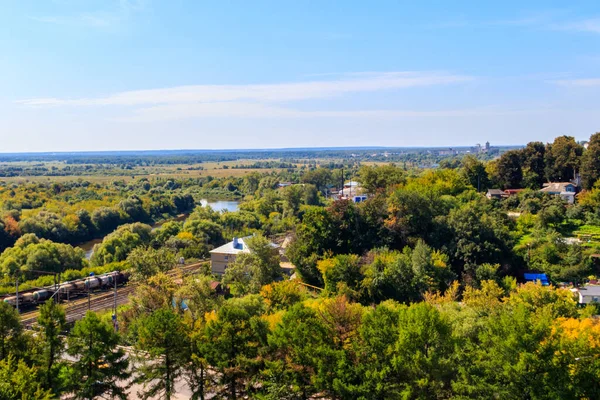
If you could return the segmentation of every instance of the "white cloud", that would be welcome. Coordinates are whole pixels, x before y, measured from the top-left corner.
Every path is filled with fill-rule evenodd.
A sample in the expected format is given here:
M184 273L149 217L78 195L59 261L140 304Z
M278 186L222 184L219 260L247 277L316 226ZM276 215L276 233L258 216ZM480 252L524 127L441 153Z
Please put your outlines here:
M593 19L588 19L553 25L554 28L560 30L572 31L585 32L595 33L600 34L600 18L591 18Z
M474 78L466 76L440 73L396 72L379 73L353 74L340 79L291 83L238 85L194 85L169 88L132 91L117 93L103 97L71 99L55 98L39 98L20 100L16 103L31 106L136 106L166 104L181 104L238 101L281 102L333 97L349 93L382 91L387 90L426 86L451 84L469 81Z
M428 118L451 117L469 117L497 115L505 115L529 112L530 111L513 111L488 108L446 110L434 110L424 111L387 109L381 110L358 110L324 111L312 110L308 111L257 103L229 102L220 102L218 103L197 103L160 105L142 108L135 110L133 115L116 119L120 122L150 122L169 121L196 118L337 118L374 118L378 119L401 118Z
M589 78L585 79L568 79L552 81L557 85L569 87L591 87L600 86L600 78Z
M29 16L31 20L49 24L83 27L102 28L107 28L116 25L125 21L134 14L141 12L147 9L147 0L114 0L104 2L108 7L104 10L100 10L77 12L72 11L79 3L65 4L70 12L63 15L37 16Z

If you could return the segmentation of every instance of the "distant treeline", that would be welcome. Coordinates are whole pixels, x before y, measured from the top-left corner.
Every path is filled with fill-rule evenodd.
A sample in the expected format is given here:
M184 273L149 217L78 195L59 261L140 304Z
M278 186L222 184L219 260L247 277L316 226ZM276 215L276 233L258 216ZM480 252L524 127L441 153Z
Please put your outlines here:
M243 150L189 150L155 151L91 152L65 153L12 153L0 154L0 162L33 161L61 161L70 164L122 164L145 165L168 164L188 164L193 163L233 161L243 159L280 159L288 161L292 159L312 159L317 158L368 159L376 161L396 161L409 158L418 155L428 156L435 160L439 160L449 157L437 155L440 150L448 150L446 148L308 148L304 149ZM494 149L500 151L518 148L523 146L508 146L504 147L494 147ZM454 150L464 153L470 148L455 147Z

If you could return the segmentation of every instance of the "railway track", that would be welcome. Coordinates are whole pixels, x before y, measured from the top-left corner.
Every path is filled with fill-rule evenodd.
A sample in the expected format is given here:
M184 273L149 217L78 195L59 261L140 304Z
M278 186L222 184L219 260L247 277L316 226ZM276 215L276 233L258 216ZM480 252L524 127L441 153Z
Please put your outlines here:
M88 310L98 312L114 308L115 295L113 291L106 291L99 293L94 293L90 294L89 303L88 307L88 297L82 297L75 300L64 303L67 322L73 322L83 318ZM179 267L177 267L167 272L167 275L173 277L188 275L199 269L206 262L202 262ZM118 288L117 293L117 306L128 303L129 299L129 295L135 291L137 284L132 283ZM40 311L36 309L21 314L21 321L23 325L30 326L36 323Z

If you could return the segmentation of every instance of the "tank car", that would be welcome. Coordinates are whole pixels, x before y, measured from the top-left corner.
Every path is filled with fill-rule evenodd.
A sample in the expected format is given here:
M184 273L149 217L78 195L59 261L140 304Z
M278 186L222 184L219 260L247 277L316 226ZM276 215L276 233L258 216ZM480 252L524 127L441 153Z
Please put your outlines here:
M85 289L86 289L85 280L86 279L80 279L78 280L73 282L77 290L82 291Z
M100 279L97 277L93 276L88 278L85 280L85 287L88 289L94 289L100 286Z
M48 299L52 294L49 290L45 289L40 289L42 290L38 290L33 293L33 299L36 303L40 303Z
M4 299L3 302L8 304L14 307L15 305L16 307L17 297L15 296L11 296Z
M67 294L76 290L77 289L75 284L74 283L69 281L70 282L65 282L59 285L59 294Z
M99 276L100 281L100 285L103 287L108 287L112 285L114 281L113 276L109 274L107 274Z

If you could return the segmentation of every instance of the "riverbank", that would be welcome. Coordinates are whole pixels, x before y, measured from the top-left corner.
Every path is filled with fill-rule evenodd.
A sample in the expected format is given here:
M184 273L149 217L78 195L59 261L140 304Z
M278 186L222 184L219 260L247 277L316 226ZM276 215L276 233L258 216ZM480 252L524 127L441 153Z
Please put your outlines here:
M236 212L241 201L235 200L215 200L201 199L199 204L203 207L209 206L214 210L220 212L224 211L231 212ZM105 237L101 238L97 238L87 241L76 246L84 250L86 259L89 260L93 253L93 249L95 245L101 243ZM191 212L179 214L175 217L161 220L151 225L153 230L157 229L167 222L174 221L178 221L183 222L188 218Z

